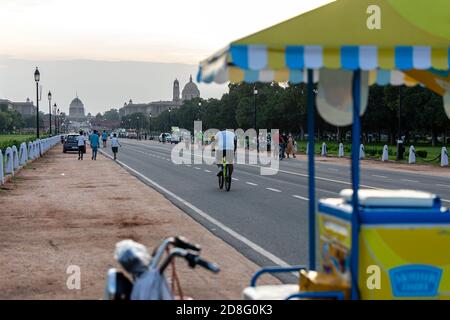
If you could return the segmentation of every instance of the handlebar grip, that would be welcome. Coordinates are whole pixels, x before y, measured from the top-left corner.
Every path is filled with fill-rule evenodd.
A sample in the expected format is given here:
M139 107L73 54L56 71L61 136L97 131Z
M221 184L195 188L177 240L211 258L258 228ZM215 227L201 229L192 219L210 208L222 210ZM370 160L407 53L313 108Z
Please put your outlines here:
M200 251L201 249L201 247L192 243L188 242L186 238L178 236L178 237L175 238L175 246L183 249L187 249L195 251Z
M197 264L205 268L206 269L210 270L212 272L216 273L220 272L220 268L216 265L213 263L211 263L199 257L198 256L196 260L196 264Z

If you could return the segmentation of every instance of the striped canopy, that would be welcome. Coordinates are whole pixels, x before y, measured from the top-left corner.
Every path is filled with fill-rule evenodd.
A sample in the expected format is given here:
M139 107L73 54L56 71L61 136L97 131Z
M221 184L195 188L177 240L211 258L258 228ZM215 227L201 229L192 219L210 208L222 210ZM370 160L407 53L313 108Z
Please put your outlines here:
M286 82L299 83L305 81L305 69L319 69L323 68L353 70L359 69L369 71L370 83L415 85L419 83L442 95L446 93L450 79L449 67L450 63L450 0L339 0L318 8L234 42L227 47L200 63L198 81L207 83L242 82Z

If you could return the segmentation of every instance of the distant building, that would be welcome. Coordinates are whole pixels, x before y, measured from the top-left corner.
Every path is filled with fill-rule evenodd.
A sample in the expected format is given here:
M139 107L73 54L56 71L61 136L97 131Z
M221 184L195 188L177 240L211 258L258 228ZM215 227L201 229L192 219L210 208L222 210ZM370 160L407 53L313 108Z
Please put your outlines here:
M180 96L180 91L179 82L176 78L173 84L173 96L171 101L158 101L147 103L142 103L136 104L130 99L129 104L125 103L123 108L119 109L119 113L121 117L136 113L152 114L153 117L156 117L163 112L168 110L169 108L174 109L178 108L182 106L184 101L192 100L192 99L200 97L200 92L197 86L193 81L190 75L190 80L184 87L181 94L181 99Z
M69 120L72 121L83 122L87 120L87 118L85 115L85 110L83 102L76 96L72 101L70 104L69 109Z
M0 110L1 108L5 108L8 110L15 110L19 113L24 117L32 116L36 114L36 108L31 100L27 98L26 102L13 102L9 100L5 99L0 99Z

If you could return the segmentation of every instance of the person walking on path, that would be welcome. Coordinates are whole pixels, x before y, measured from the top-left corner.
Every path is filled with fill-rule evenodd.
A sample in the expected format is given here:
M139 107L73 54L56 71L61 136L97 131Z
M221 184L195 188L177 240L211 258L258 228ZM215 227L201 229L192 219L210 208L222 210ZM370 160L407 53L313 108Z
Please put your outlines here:
M106 148L107 144L107 140L108 136L105 130L103 130L102 136L103 148Z
M97 152L97 151L99 147L99 138L97 130L93 130L95 131L90 135L90 143L92 151L92 160L96 160Z
M294 146L295 141L291 134L289 134L287 142L287 146L286 151L287 157L288 159L291 153L294 159L295 158L296 158Z
M112 151L114 155L114 160L116 160L117 159L118 147L121 146L118 140L116 133L114 133L112 139L111 138L111 143Z
M80 131L79 134L76 139L77 140L78 152L78 160L83 160L84 149L85 145L85 138L83 134L83 131Z

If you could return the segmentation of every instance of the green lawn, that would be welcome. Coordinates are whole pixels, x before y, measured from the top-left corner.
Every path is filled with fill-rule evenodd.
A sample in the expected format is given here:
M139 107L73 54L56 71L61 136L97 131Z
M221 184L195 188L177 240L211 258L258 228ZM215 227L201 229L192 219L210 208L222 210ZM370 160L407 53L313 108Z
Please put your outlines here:
M421 143L414 145L416 152L416 163L423 163L440 164L440 157L437 160L431 161L440 155L442 145L434 147ZM365 147L366 158L371 159L381 159L384 144L366 144ZM339 143L331 141L324 141L327 145L327 152L329 156L338 156ZM389 160L396 161L396 146L388 145ZM344 151L345 157L349 157L351 152L351 143L348 142L344 142ZM307 141L297 141L300 153L305 153ZM315 143L315 153L320 155L323 141ZM409 154L409 149L410 145L405 145L405 160L401 161L407 163ZM423 152L427 152L426 153L426 157L421 157L417 155L420 154L425 155Z
M10 134L0 134L0 149L3 150L14 145L18 148L22 142L26 142L34 140L37 137L34 135L30 135Z

